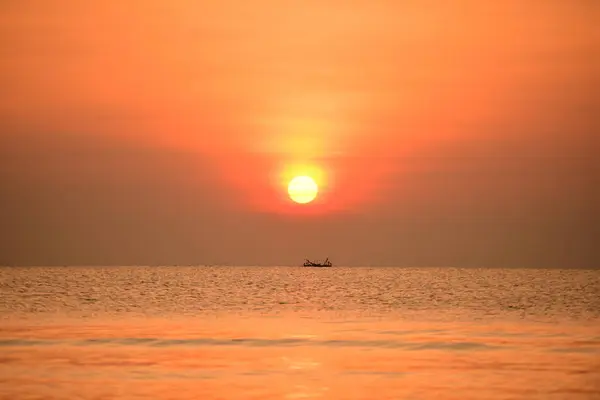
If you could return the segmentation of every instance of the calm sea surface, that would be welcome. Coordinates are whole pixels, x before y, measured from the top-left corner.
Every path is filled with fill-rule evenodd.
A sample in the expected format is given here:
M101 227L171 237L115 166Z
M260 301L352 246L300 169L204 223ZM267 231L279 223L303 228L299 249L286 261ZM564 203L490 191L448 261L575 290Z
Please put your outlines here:
M600 270L571 270L395 268L191 267L59 267L11 268L0 268L0 399L426 399L600 399Z

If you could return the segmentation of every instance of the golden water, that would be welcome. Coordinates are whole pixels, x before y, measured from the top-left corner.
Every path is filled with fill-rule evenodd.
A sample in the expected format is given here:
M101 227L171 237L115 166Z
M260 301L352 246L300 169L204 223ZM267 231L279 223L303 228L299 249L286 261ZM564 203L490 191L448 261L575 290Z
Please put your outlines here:
M0 268L0 399L439 399L600 399L600 271L586 270L350 268L232 267L38 267L34 268Z

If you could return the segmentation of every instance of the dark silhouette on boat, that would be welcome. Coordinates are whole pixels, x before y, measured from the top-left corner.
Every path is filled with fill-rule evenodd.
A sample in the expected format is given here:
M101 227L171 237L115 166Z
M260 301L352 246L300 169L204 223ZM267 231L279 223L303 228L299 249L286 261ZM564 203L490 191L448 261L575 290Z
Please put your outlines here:
M305 261L303 265L305 267L331 267L332 265L328 258L322 263L318 261L314 262L307 259Z

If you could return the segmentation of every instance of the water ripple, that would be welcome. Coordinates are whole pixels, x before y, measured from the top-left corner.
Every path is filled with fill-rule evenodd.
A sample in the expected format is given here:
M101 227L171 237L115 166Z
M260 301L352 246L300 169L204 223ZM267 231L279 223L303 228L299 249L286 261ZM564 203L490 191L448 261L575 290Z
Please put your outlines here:
M406 342L390 340L316 340L297 338L269 339L253 338L236 338L228 339L206 338L176 339L142 338L92 338L71 341L61 340L39 340L17 339L6 339L0 340L0 346L9 347L66 345L85 346L100 346L104 345L166 347L177 346L232 346L255 347L280 347L303 346L346 347L385 348L392 348L412 350L490 350L507 347L474 342L437 342L433 341L425 342Z

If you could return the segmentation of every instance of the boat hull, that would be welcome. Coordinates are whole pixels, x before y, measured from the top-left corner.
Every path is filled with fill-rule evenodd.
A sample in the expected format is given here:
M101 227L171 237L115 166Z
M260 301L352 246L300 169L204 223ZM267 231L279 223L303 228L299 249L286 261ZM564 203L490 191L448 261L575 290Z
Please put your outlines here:
M332 265L328 258L324 262L316 261L318 262L313 262L307 259L305 261L303 265L305 267L331 267Z

